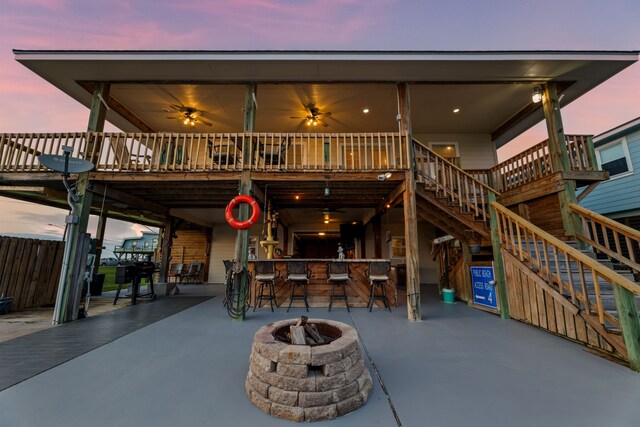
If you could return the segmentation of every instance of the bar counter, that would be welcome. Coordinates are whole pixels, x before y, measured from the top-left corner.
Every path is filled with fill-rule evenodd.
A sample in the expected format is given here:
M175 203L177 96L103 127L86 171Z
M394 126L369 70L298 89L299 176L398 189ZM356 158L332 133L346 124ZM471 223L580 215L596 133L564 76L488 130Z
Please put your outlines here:
M275 291L277 305L284 308L288 307L291 290L291 284L286 281L287 263L294 261L307 263L307 268L310 272L310 278L307 287L307 299L310 307L329 307L332 284L327 282L328 276L328 262L345 262L349 264L350 279L346 287L350 307L367 307L370 294L370 286L367 276L367 272L370 262L389 262L388 259L277 259L269 260L261 259L259 260L249 260L248 270L254 278L254 263L259 261L274 262L276 271ZM395 269L391 268L389 284L385 287L390 306L397 306L396 278ZM253 280L251 287L252 303L255 307L255 298L259 288ZM332 309L343 309L345 305L343 300L335 300ZM304 307L304 301L294 300L292 307ZM376 299L373 307L384 307L383 301ZM342 289L336 289L336 295L342 295ZM301 289L296 289L296 296L302 293ZM270 307L267 301L266 306Z

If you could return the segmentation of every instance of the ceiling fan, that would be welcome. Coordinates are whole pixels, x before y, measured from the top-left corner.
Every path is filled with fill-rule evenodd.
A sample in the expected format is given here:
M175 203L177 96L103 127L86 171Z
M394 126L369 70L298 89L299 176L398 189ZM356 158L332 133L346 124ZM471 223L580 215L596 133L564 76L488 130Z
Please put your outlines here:
M325 223L329 223L330 219L330 213L345 213L345 211L335 208L330 208L328 205L328 199L330 195L330 190L327 182L323 191L324 200L323 201L324 206L321 208L310 209L306 212L315 212L319 211L322 215Z
M322 119L327 117L331 117L332 113L327 111L328 112L323 112L316 106L314 102L310 102L302 105L306 112L306 116L290 116L290 118L295 119L300 119L302 120L301 124L304 123L308 126L315 126L320 125L324 127L330 126Z
M197 124L202 124L208 126L212 126L212 123L206 120L202 117L205 112L196 108L183 105L171 104L170 106L173 111L165 108L165 112L172 112L177 115L171 116L167 116L168 119L173 119L181 121L185 126L194 126Z

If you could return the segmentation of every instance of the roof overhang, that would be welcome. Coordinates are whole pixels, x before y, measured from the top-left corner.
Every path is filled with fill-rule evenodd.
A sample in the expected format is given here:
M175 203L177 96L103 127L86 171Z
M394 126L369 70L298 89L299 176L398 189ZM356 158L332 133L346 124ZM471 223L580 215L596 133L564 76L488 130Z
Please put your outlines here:
M638 51L484 51L480 52L406 51L387 52L381 51L48 51L14 50L16 60L87 107L91 104L91 94L80 83L87 82L180 84L305 83L384 83L407 82L413 84L447 85L464 84L472 85L493 84L537 84L553 81L558 83L564 95L563 104L566 105L638 60ZM509 118L490 132L499 147L543 119L542 108L525 104L502 114ZM130 122L112 111L107 116L110 122L125 130L135 130Z

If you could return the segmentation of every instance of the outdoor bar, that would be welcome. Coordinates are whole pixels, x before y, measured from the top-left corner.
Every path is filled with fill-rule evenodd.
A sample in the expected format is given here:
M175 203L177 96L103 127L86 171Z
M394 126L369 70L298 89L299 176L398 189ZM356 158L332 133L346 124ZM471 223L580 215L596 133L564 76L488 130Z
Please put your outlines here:
M349 307L354 308L364 308L368 306L371 293L371 286L368 273L372 263L379 265L386 263L390 265L390 259L345 259L341 260L333 259L275 259L271 260L250 260L248 268L252 279L251 284L251 304L254 308L258 305L257 297L261 292L261 283L256 278L255 268L258 263L272 263L275 272L274 287L275 300L273 306L288 307L291 295L292 283L287 280L288 274L288 267L293 264L305 263L309 281L306 286L307 302L310 307L329 307L331 300L332 284L329 280L329 267L331 263L337 264L346 263L349 277L344 286L347 295ZM397 306L397 298L396 279L394 271L391 267L388 275L389 280L382 284L384 288L388 302L390 306ZM373 307L385 307L384 301L378 297L381 293L381 288L376 288L376 297L373 302ZM304 300L295 298L290 307L304 307ZM334 301L333 307L340 308L345 308L343 300ZM302 295L303 290L298 288L294 290L296 296ZM335 290L336 297L342 296L343 289ZM269 308L269 302L262 301L261 306Z

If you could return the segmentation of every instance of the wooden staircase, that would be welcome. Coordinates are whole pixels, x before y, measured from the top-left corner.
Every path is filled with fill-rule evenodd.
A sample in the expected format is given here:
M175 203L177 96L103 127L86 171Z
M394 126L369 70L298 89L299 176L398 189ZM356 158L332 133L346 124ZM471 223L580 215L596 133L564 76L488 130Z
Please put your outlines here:
M633 273L613 270L611 261L598 259L593 249L581 249L578 242L564 242L535 226L500 204L495 202L491 204L498 217L498 230L505 269L505 279L511 317L598 349L621 359L628 360L638 357L635 353L630 356L629 352L638 352L637 342L627 347L627 339L636 340L637 331L632 330L637 323L640 304L640 285L633 280ZM633 301L621 308L621 301Z
M414 139L414 168L416 180L416 202L418 215L423 219L430 222L461 241L479 244L483 246L490 246L490 232L488 206L489 193L495 191L446 159L432 151L425 145Z
M640 284L633 279L640 277L640 266L635 257L640 251L640 232L576 205L568 205L572 212L580 217L583 232L576 232L576 241L565 242L543 230L495 201L499 193L478 179L432 151L419 141L413 140L418 215L461 241L490 247L492 235L494 240L494 257L499 256L504 267L504 283L509 313L511 317L605 352L615 357L629 361L633 369L640 371L640 337L638 314L640 308ZM491 215L496 229L491 230Z

